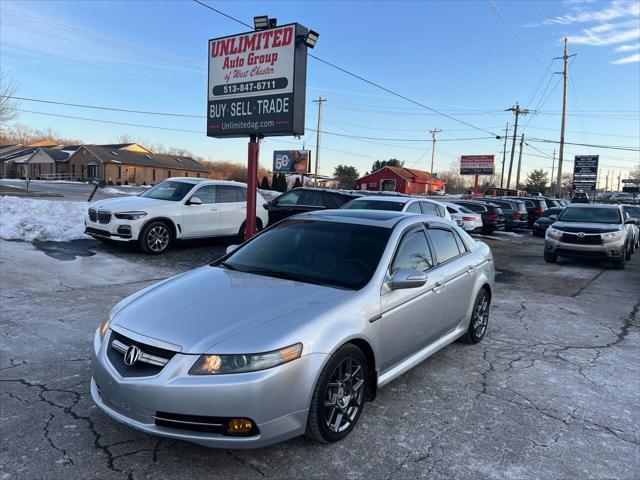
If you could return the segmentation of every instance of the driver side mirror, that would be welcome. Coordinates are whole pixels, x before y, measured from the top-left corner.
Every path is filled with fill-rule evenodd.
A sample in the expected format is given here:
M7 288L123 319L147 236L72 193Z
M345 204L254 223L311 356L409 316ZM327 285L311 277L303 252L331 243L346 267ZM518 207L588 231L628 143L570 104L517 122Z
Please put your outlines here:
M634 218L630 218L623 223L627 224L631 224L636 225L638 224L638 220Z
M238 245L233 244L228 246L227 246L226 250L226 254L229 254L236 250L238 247Z
M417 288L425 285L427 278L427 273L409 269L400 269L393 274L388 284L389 287L394 290L401 289Z
M188 202L188 205L201 205L202 203L201 199L197 197L193 196L195 197L191 197Z
M550 215L549 218L554 221L557 220L557 215Z

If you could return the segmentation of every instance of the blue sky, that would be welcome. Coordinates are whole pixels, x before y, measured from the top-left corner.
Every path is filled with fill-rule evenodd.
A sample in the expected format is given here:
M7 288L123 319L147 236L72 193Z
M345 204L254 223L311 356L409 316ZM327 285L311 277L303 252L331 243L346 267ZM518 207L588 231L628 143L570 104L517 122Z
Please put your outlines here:
M566 141L570 142L640 147L640 6L639 2L572 0L563 1L341 2L223 2L203 1L250 24L254 15L267 14L282 23L299 22L321 33L313 54L468 123L499 135L514 116L503 110L516 102L539 113L522 118L524 137L558 140L562 90L560 79L561 61L551 59L561 54L561 38L568 35L570 52L579 54L571 60ZM3 1L1 7L0 59L2 70L19 85L17 94L24 97L129 109L202 115L206 113L207 39L246 31L244 27L191 1ZM446 169L463 154L496 154L501 161L502 142L494 139L458 140L489 135L409 103L309 58L307 98L307 127L315 128L317 106L310 101L320 95L326 98L323 127L328 132L391 139L424 139L416 142L360 140L323 135L320 172L329 175L337 164L350 164L364 174L375 159L399 158L411 167L429 169L431 150L429 129L441 128L436 145L436 171ZM21 112L17 121L38 128L52 128L61 134L91 143L111 142L124 133L147 143L184 148L209 159L246 162L246 140L221 140L205 137L205 118L179 118L94 110L22 101L20 109L40 112L194 131L184 132L108 124ZM625 173L640 163L640 153L567 145L565 170L571 167L573 154L600 154L603 175L609 170ZM270 165L273 150L315 145L315 132L310 132L301 140L290 137L267 138L261 146L261 164ZM551 168L551 153L556 145L531 140L525 149L523 169Z

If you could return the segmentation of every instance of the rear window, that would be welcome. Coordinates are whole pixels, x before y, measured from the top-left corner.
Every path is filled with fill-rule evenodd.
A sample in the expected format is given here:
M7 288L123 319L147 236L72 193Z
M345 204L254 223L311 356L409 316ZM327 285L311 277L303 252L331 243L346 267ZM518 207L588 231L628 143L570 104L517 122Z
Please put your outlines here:
M558 218L558 221L567 222L596 223L602 223L617 224L621 223L621 217L618 209L604 208L574 208L566 207Z
M369 200L361 199L363 200L357 199L348 203L340 208L347 209L356 209L375 210L398 211L402 211L404 204L400 202L386 201Z
M487 207L481 205L473 204L464 204L465 207L475 212L485 212L491 208L487 206Z

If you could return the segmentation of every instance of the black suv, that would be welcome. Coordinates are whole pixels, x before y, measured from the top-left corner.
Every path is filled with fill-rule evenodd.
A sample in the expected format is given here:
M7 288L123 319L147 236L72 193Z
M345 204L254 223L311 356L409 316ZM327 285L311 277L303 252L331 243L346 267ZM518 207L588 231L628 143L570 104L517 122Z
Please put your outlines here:
M476 213L481 214L482 222L483 223L482 230L482 234L490 234L497 230L505 230L505 217L503 212L500 207L492 203L479 202L471 200L457 200L450 202L462 206L463 206Z
M545 199L540 197L507 197L512 199L524 201L528 216L528 227L531 228L536 220L542 216L544 211L550 207L547 204Z
M577 192L572 196L571 201L572 204L577 203L590 203L590 199L586 192Z
M269 225L270 225L295 214L324 209L337 209L348 202L361 196L361 194L350 192L335 191L317 188L302 187L294 189L279 196L264 205L269 214Z
M502 197L498 198L494 197L477 197L474 200L486 203L492 203L500 207L504 214L506 223L505 226L505 230L510 231L520 229L524 229L528 227L528 213L524 201Z

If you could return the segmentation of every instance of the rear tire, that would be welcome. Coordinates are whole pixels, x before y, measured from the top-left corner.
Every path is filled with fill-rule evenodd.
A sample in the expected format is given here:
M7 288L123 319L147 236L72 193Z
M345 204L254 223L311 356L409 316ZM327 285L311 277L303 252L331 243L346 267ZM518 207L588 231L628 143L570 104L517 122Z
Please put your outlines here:
M368 366L366 358L360 349L352 344L346 344L339 348L332 356L323 369L319 377L314 390L308 416L306 435L310 438L322 443L332 443L341 440L351 432L357 423L362 412L367 393Z
M551 253L545 252L544 255L544 259L546 263L556 263L557 259L557 255Z
M241 243L245 242L246 232L246 221L241 224L241 226L237 235L237 240ZM260 232L264 227L263 228L262 221L258 218L256 218L256 233Z
M494 231L494 229L490 228L482 228L481 232L485 235L491 235Z
M139 236L138 243L143 252L154 255L158 255L167 251L173 243L174 239L173 231L168 224L162 221L150 221L143 229Z
M473 344L479 343L483 338L486 332L489 320L490 298L487 289L481 289L476 298L474 305L468 330L461 339L464 343Z

